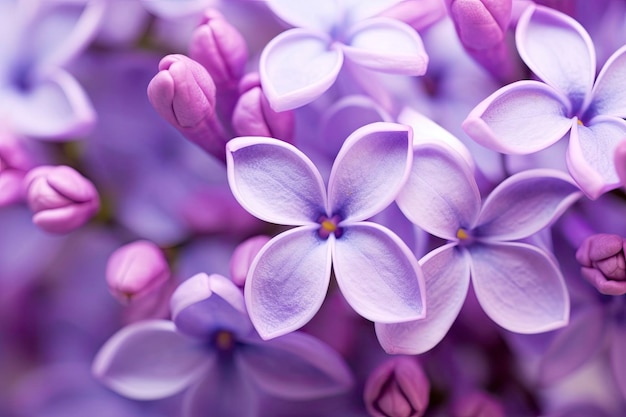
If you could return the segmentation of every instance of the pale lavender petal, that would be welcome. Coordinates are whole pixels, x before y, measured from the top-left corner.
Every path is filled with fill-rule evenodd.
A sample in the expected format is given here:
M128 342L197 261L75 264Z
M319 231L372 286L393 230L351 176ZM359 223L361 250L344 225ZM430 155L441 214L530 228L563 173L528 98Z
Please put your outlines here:
M318 0L314 2L286 0L266 0L267 5L274 14L292 26L314 29L324 32L330 32L333 27L336 23L342 11L339 6L339 2L332 0Z
M209 372L205 372L200 381L192 386L185 395L182 410L182 417L205 417L209 416L222 417L258 417L258 390L234 361L227 359L215 364Z
M426 311L424 299L424 281L423 274L413 254L403 241L389 230L375 223L361 222L344 226L342 236L336 239L333 249L333 267L338 284L346 300L355 311L368 320L384 323L404 322L423 318Z
M317 227L300 227L277 235L260 251L252 265L245 284L245 297L247 309L254 326L262 338L269 339L297 330L309 321L321 307L329 286L331 269L331 243L319 238Z
M199 14L213 5L217 5L219 1L213 0L148 0L140 0L143 6L149 11L157 16L166 19L177 19L187 16Z
M588 197L594 200L606 192L619 186L620 181L613 163L613 157L618 144L626 137L626 122L619 118L608 116L596 116L587 126L575 125L571 131L569 145L567 153L567 165L571 175Z
M582 193L570 176L560 171L547 169L535 169L523 171L508 178L496 187L485 201L476 226L475 234L485 239L506 240L518 240L529 236L552 224L569 206L581 197Z
M407 218L424 230L436 236L450 240L456 240L460 228L468 229L473 227L479 214L481 201L479 191L471 169L463 158L454 151L442 145L431 144L420 144L414 147L414 160L409 178L396 200L400 208Z
M329 214L340 216L342 221L357 221L369 218L381 211L393 201L408 177L413 157L412 146L412 131L408 126L392 123L378 122L361 127L346 139L336 158L331 171L329 182Z
M622 396L626 397L626 328L623 323L616 323L612 329L612 340L610 348L610 358L614 376Z
M277 139L258 137L239 137L227 143L227 168L229 185L236 199L248 212L261 219L269 222L288 225L299 225L310 224L317 221L318 217L326 212L326 202L325 187L321 176L315 166L303 153L293 146Z
M199 273L188 279L178 286L172 295L170 303L172 316L178 330L188 335L201 339L205 338L213 332L221 329L232 331L239 335L247 335L252 327L246 313L243 295L240 289L229 279L217 274L208 275L204 273Z
M421 354L433 348L445 337L459 313L467 295L470 279L469 261L465 252L457 247L455 243L450 243L434 250L420 260L425 280L425 298L427 309L426 315L423 319L411 322L386 324L376 323L376 333L379 341L384 350L390 354Z
M273 110L278 112L300 107L314 100L325 92L335 81L343 64L343 52L335 46L327 35L304 29L291 29L280 34L267 44L260 57L259 70L263 90L266 95Z
M372 17L381 14L394 6L405 1L406 0L340 0L346 10L346 13L348 22L354 22Z
M473 140L486 147L502 153L513 154L528 154L544 149L559 140L571 129L572 121L568 116L570 109L564 97L547 85L536 81L520 81L508 85L498 90L480 103L472 110L462 125L463 129Z
M519 19L516 34L516 43L521 57L531 70L541 79L568 97L572 103L573 111L578 111L591 93L595 75L595 50L590 37L583 27L572 18L560 12L541 6L534 7L530 6Z
M578 311L578 315L573 315L569 325L558 332L550 344L548 350L542 355L539 365L539 380L542 385L549 386L570 374L586 363L603 344L607 327L605 317L604 307L600 305L590 305L582 308Z
M428 56L425 51L421 38L415 30L406 24L394 19L380 17L368 19L353 25L347 35L346 45L342 45L342 49L345 54L346 58L360 65L370 69L387 73L417 76L425 74L428 64Z
M237 358L240 363L240 367L264 392L277 397L291 399L308 399L337 394L350 388L353 382L350 369L340 355L330 347L317 339L307 334L299 332L294 332L269 341L258 341L248 340L246 344L242 345Z
M592 101L590 105L590 111L596 114L603 114L622 118L626 117L626 45L614 52L605 64L597 78L592 94Z
M526 334L543 332L562 327L568 323L570 306L569 297L564 280L558 267L548 255L536 247L522 243L499 243L497 244L475 244L469 247L471 258L471 271L473 287L480 304L489 317L502 327L513 332Z
M145 400L162 398L176 394L189 386L207 371L212 362L210 352L199 348L200 342L178 333L173 322L162 320L149 320L140 322L127 326L112 336L102 347L95 357L92 370L95 376L111 389L129 398Z

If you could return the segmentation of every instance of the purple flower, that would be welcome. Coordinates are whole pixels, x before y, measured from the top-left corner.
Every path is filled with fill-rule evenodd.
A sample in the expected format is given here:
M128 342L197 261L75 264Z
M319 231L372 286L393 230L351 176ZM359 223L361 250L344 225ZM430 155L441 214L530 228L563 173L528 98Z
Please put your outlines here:
M259 70L263 87L273 109L279 111L296 108L315 100L333 84L343 65L344 59L364 68L389 73L409 75L422 75L426 70L428 59L419 36L411 27L400 21L385 17L371 17L399 2L395 0L379 1L321 0L314 3L279 0L269 0L267 6L280 18L296 28L285 31L267 44L260 57Z
M245 311L243 295L230 280L222 276L201 273L190 278L178 287L171 299L173 321L151 320L136 323L124 328L110 338L96 355L92 371L103 383L124 396L135 399L155 399L167 397L186 389L183 414L187 417L206 416L207 410L216 415L231 415L244 416L255 415L256 396L260 391L278 397L296 399L314 398L338 393L348 388L352 381L350 371L339 355L313 337L300 333L295 333L270 341L261 341L254 331Z
M617 235L607 234L595 234L585 239L579 248L576 253L576 259L580 263L582 276L594 286L597 290L603 294L617 296L626 294L626 261L624 253L624 248L625 242L623 238Z
M233 193L242 206L256 217L269 222L297 227L276 236L257 255L249 271L245 286L246 300L250 317L261 337L270 338L298 329L310 320L320 308L328 289L331 273L331 261L339 287L348 302L357 313L372 321L397 322L420 319L424 313L421 271L414 257L404 242L384 226L365 221L381 211L391 203L408 176L412 159L412 131L406 126L382 122L363 126L347 138L332 167L327 192L320 173L306 156L292 145L271 138L245 137L232 139L227 146L227 165L229 181Z
M516 35L517 47L523 60L543 82L531 80L520 81L501 88L475 107L463 124L465 131L477 142L492 149L509 154L526 154L536 152L546 148L565 136L569 138L567 153L567 166L572 176L587 195L594 199L603 193L618 186L619 182L613 163L614 149L626 134L626 95L623 88L626 63L626 47L621 48L609 58L594 83L595 69L595 51L590 37L580 24L562 13L540 6L530 6L519 19Z
M485 392L475 391L461 396L452 404L450 412L452 417L503 417L506 415L503 405L495 398Z
M422 353L432 348L444 338L459 313L466 297L471 279L476 296L485 313L500 326L517 333L534 333L547 331L566 325L569 314L569 298L561 272L551 256L535 246L515 241L526 238L547 226L582 194L568 176L558 171L546 170L532 170L519 173L510 177L495 188L486 200L482 203L475 179L469 166L462 157L443 145L425 144L415 146L412 173L397 199L398 205L408 218L426 231L450 242L426 254L420 261L425 277L428 312L423 320L408 323L388 324L377 324L378 339L387 352L411 354Z

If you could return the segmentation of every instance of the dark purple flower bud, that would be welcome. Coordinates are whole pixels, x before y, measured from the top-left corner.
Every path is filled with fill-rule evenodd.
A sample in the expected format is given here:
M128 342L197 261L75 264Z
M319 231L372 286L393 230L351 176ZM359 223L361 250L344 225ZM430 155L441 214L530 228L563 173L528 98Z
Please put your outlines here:
M418 417L424 414L428 406L429 399L430 385L420 365L414 357L397 356L389 359L380 365L369 375L364 388L364 400L368 411L372 417Z
M268 100L261 87L258 73L251 73L246 75L240 85L240 96L233 113L232 122L233 128L236 134L240 136L260 136L277 138L290 143L293 141L294 123L294 116L292 111L275 112L271 107Z
M225 144L227 139L223 127L215 115L215 101L216 87L211 77L205 68L195 61L183 55L168 55L159 62L159 73L151 80L147 90L149 100L158 113L188 139L219 159L225 161Z
M451 417L504 417L505 413L504 408L499 401L488 394L480 391L475 391L460 397L452 404L451 411Z
M247 46L243 37L238 30L234 27L216 9L210 9L205 12L201 23L193 32L189 47L189 57L203 65L218 86L224 86L228 88L236 88L239 81L243 76L248 56Z
M157 291L170 279L170 269L161 249L151 241L140 240L122 246L112 253L108 260L106 271L106 279L110 292L120 301L125 304Z
M61 234L68 233L83 225L95 215L99 208L99 197L96 189L92 183L75 170L67 166L40 166L29 171L24 180L27 201L29 206L34 213L33 222L39 227L47 232Z
M230 262L230 275L233 282L240 287L243 287L250 267L254 259L263 246L271 239L269 236L259 235L250 238L239 244L233 253Z
M589 282L600 292L607 295L621 295L626 294L626 262L624 251L626 241L621 237L617 235L607 234L596 234L585 239L579 248L576 253L576 258L581 266L581 275Z

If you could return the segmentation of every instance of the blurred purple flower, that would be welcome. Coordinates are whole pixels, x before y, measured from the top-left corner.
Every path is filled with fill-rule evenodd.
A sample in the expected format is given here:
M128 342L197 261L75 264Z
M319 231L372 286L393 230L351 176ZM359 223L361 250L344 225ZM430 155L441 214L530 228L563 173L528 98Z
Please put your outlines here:
M259 70L264 91L273 109L279 111L300 107L314 100L326 91L335 81L343 65L344 58L358 66L381 72L408 75L421 75L425 73L428 59L419 36L415 30L403 22L386 17L372 17L397 3L398 0L375 1L333 0L324 0L312 3L283 0L270 0L267 5L281 19L296 28L285 31L267 44L260 57Z
M516 34L517 46L522 59L543 82L531 80L520 81L501 88L475 107L463 124L463 128L474 140L487 147L508 154L529 154L546 148L565 136L569 138L567 165L572 176L587 195L595 199L605 192L618 186L619 182L613 162L614 148L626 135L626 95L623 88L626 63L626 47L621 48L609 58L595 81L595 50L589 35L579 23L562 13L540 6L530 6L520 18Z
M259 391L279 397L297 399L314 398L338 393L351 387L352 378L348 368L338 354L314 338L301 333L295 333L270 341L262 341L254 331L245 311L243 295L229 279L219 275L208 275L201 273L183 282L173 294L171 302L173 321L155 320L139 322L124 328L109 339L96 356L93 366L94 374L110 388L127 397L135 399L156 399L171 396L186 389L183 411L185 417L205 416L208 410L217 415L256 416L255 402Z
M621 236L610 234L596 234L586 238L576 252L576 259L580 263L582 276L600 292L603 294L617 296L626 294L626 261L624 253L625 240Z
M296 330L308 322L322 305L330 283L331 263L340 289L348 302L357 313L372 321L397 322L420 319L424 313L421 270L409 248L389 229L365 220L380 212L392 202L408 176L412 159L412 132L407 126L382 122L363 126L347 138L332 167L327 192L320 173L309 159L298 149L277 139L256 137L235 138L227 144L227 167L231 190L242 206L256 217L269 222L297 227L278 235L265 245L254 260L247 277L245 286L246 300L251 319L262 338L268 339Z
M271 237L264 235L259 235L250 238L240 243L234 251L230 260L230 276L234 283L240 287L244 287L247 275L255 257L260 251L269 241Z
M415 146L413 167L409 179L397 198L398 206L410 220L428 232L450 242L426 254L420 261L425 276L427 312L425 319L413 322L392 324L377 323L376 329L379 340L388 353L418 354L431 349L443 339L457 317L466 297L471 279L479 303L490 318L504 328L517 333L535 333L548 331L566 325L569 315L569 297L561 272L551 256L538 248L527 243L514 242L528 237L551 224L571 204L580 197L581 193L569 177L559 171L539 170L526 171L510 177L495 188L483 203L470 167L460 155L443 145L426 144Z
M457 398L451 406L450 415L452 417L505 417L505 411L503 406L499 400L484 392L478 391L474 391Z

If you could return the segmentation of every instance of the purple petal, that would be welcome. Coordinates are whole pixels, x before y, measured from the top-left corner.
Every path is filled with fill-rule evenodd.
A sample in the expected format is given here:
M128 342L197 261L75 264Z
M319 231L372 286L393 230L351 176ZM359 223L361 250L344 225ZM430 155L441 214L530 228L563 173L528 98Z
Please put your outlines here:
M620 141L617 146L615 151L614 158L614 162L615 168L621 183L621 187L626 187L626 136L624 140Z
M558 267L547 254L535 247L524 243L500 243L496 244L475 244L469 247L472 262L471 271L473 286L480 305L490 318L505 329L518 333L540 333L562 327L567 324L569 317L570 303L564 280Z
M251 325L246 313L243 295L240 289L230 280L220 275L214 274L209 276L204 273L199 273L180 284L171 297L171 305L172 317L178 330L188 335L201 339L205 338L214 331L221 329L227 329L239 335L247 335L251 329Z
M182 1L176 0L161 0L157 1L151 0L140 0L145 9L158 16L165 19L178 19L187 16L199 14L215 3L215 0L186 0Z
M602 194L619 186L620 181L613 163L613 157L617 146L626 136L626 122L619 118L608 116L596 116L587 126L577 125L572 129L567 154L567 165L571 175L589 198L596 199Z
M343 52L332 44L331 40L327 35L304 29L292 29L278 35L267 44L260 57L259 70L263 90L267 97L273 110L277 111L283 111L300 107L314 100L325 92L335 81L343 64Z
M314 29L324 32L330 32L338 17L341 13L338 2L331 0L319 0L313 3L304 1L295 2L291 0L266 0L267 5L274 14L286 22L293 26Z
M570 176L557 170L541 169L523 171L508 178L495 188L485 201L477 223L475 233L483 238L499 240L518 240L529 236L548 226L554 221L573 203L583 195Z
M570 374L586 363L603 344L603 338L607 329L605 319L604 306L586 306L579 311L577 316L573 316L568 326L558 332L555 336L546 352L542 355L539 367L539 379L542 385L551 385Z
M479 213L481 201L479 191L471 169L462 157L443 145L429 144L415 145L414 152L414 160L409 178L402 190L397 197L397 203L407 218L420 227L433 235L450 240L457 240L457 231L461 228L472 228Z
M463 129L473 140L486 147L502 153L513 154L528 154L544 149L562 138L571 128L572 122L568 115L570 110L564 97L545 84L535 81L520 81L508 85L498 90L480 103L472 110L462 125Z
M347 59L367 68L387 73L418 76L425 74L428 64L428 56L425 51L421 38L415 30L406 24L397 20L379 17L364 20L351 27L347 37L348 41L342 47Z
M329 214L337 214L345 221L357 221L366 219L380 212L393 201L408 177L413 157L412 148L412 131L408 126L392 123L378 122L361 127L346 139L332 167L329 182Z
M426 316L420 320L403 323L382 324L376 322L376 334L381 345L388 354L421 354L433 348L445 337L456 318L465 300L470 280L469 260L466 253L458 248L455 243L450 243L434 250L420 260L425 280L425 295L427 310Z
M326 212L326 201L325 188L321 176L315 166L303 153L293 146L273 138L253 137L241 137L231 140L227 145L227 167L229 184L234 195L240 204L253 215L268 222L289 225L305 225L317 221L318 217Z
M541 79L569 98L574 111L579 110L590 94L595 76L595 50L590 37L583 27L572 18L560 12L544 7L529 7L520 18L516 33L516 41L520 55L529 68Z
M374 223L361 222L344 226L342 236L336 239L333 251L333 267L338 284L346 300L355 311L368 320L384 323L403 322L420 319L425 315L423 274L413 254L403 241L387 229Z
M126 397L143 400L165 398L185 389L207 371L212 362L210 352L198 348L200 343L177 332L173 322L162 320L149 320L127 326L112 336L102 347L94 359L93 372L97 378L110 388Z
M626 397L626 354L625 356L626 348L626 329L621 322L620 324L612 326L612 342L610 348L610 358L614 376L621 394Z
M600 114L614 116L622 118L626 117L626 45L614 53L607 61L598 76L593 90L592 97L591 110L596 114Z
M273 396L290 399L308 399L336 394L346 390L352 385L352 377L350 369L340 355L327 345L307 334L299 332L295 332L269 341L251 341L247 344L242 346L238 358L241 367L262 390Z
M309 227L299 227L278 235L268 242L259 253L251 267L245 285L245 297L249 315L260 336L265 339L274 338L298 329L308 322L320 308L329 286L331 267L331 244L319 238L317 228Z

